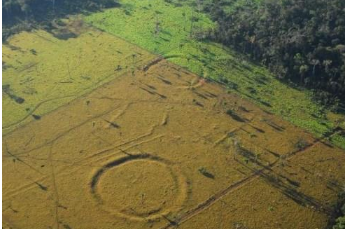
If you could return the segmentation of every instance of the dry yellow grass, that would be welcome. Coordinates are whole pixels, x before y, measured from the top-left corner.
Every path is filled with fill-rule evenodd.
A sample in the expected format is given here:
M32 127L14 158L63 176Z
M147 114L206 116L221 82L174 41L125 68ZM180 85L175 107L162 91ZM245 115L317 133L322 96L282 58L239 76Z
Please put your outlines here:
M329 146L320 139L315 139L308 133L264 111L236 95L227 93L219 85L199 80L197 88L189 86L199 77L163 60L147 67L147 71L139 70L124 75L72 101L68 104L7 134L3 139L3 224L13 228L138 228L173 228L177 225L181 228L195 229L204 228L287 228L323 228L327 223L330 208L345 181L345 155L342 150Z

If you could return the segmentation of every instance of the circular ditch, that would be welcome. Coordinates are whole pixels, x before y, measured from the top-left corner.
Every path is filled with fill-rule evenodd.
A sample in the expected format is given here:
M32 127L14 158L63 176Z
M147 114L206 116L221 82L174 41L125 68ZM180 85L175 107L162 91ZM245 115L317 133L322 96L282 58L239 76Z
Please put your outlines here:
M141 154L139 155L132 155L120 158L109 162L96 171L93 176L90 184L91 192L98 205L107 211L118 216L136 220L141 220L154 219L179 210L186 198L187 194L187 184L181 173L170 162L159 157L153 156L149 154Z

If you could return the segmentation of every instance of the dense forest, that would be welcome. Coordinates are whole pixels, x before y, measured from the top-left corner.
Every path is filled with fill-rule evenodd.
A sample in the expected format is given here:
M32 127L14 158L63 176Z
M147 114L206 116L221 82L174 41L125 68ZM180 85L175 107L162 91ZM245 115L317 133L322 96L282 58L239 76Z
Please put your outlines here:
M254 60L268 66L270 70L280 78L308 88L317 89L315 94L317 99L325 104L345 99L345 0L264 0L259 3L252 1L247 1L243 4L237 4L230 13L223 10L224 1L214 1L211 7L205 7L219 26L211 38L248 55Z
M4 41L5 39L11 35L19 31L31 29L35 25L42 25L49 23L52 19L64 16L68 14L75 13L83 11L96 11L105 8L117 6L120 5L114 0L72 0L74 1L66 0L49 0L45 1L37 0L4 0L2 4L3 20L3 32L2 37Z

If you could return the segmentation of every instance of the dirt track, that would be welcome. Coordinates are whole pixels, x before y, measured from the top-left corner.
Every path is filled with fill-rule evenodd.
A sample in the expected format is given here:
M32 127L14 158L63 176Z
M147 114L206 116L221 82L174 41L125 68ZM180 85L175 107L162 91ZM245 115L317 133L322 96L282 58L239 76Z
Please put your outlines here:
M177 224L181 228L321 228L326 225L330 208L345 181L345 153L339 149L325 144L304 131L260 109L238 96L228 93L218 85L204 80L162 59L145 71L140 70L124 75L84 96L14 131L3 138L3 223L11 228L174 228ZM234 147L234 140L240 142L239 150Z

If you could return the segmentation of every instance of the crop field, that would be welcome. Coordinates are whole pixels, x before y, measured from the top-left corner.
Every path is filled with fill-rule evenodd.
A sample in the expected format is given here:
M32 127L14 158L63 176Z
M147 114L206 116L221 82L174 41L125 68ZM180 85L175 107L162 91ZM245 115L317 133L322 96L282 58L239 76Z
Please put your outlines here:
M43 115L87 92L118 76L142 63L151 59L153 55L118 38L86 26L76 17L65 21L65 26L59 26L50 33L42 30L21 33L11 38L7 44L3 45L3 83L2 87L3 93L3 132L7 133L19 126ZM76 38L62 39L63 36L74 36Z
M329 134L339 124L345 127L344 116L335 114L330 111L326 111L318 104L313 101L310 93L305 90L292 87L278 80L263 67L250 61L244 56L215 43L203 40L202 32L214 28L215 24L204 14L200 12L198 6L191 7L191 2L187 1L183 4L179 1L174 1L170 4L162 0L147 0L139 1L121 0L122 7L107 10L103 12L95 13L85 17L86 22L109 33L114 34L138 45L154 53L162 55L170 61L183 67L203 77L215 80L226 85L230 91L234 92L244 97L290 122L309 131L318 137ZM345 134L337 131L329 140L334 144L345 149ZM240 0L235 4L241 4Z
M279 118L221 87L161 58L126 73L43 116L26 124L3 137L3 219L5 228L176 228L245 228L322 228L327 224L331 209L337 198L337 194L345 182L344 152L321 138L317 138Z

